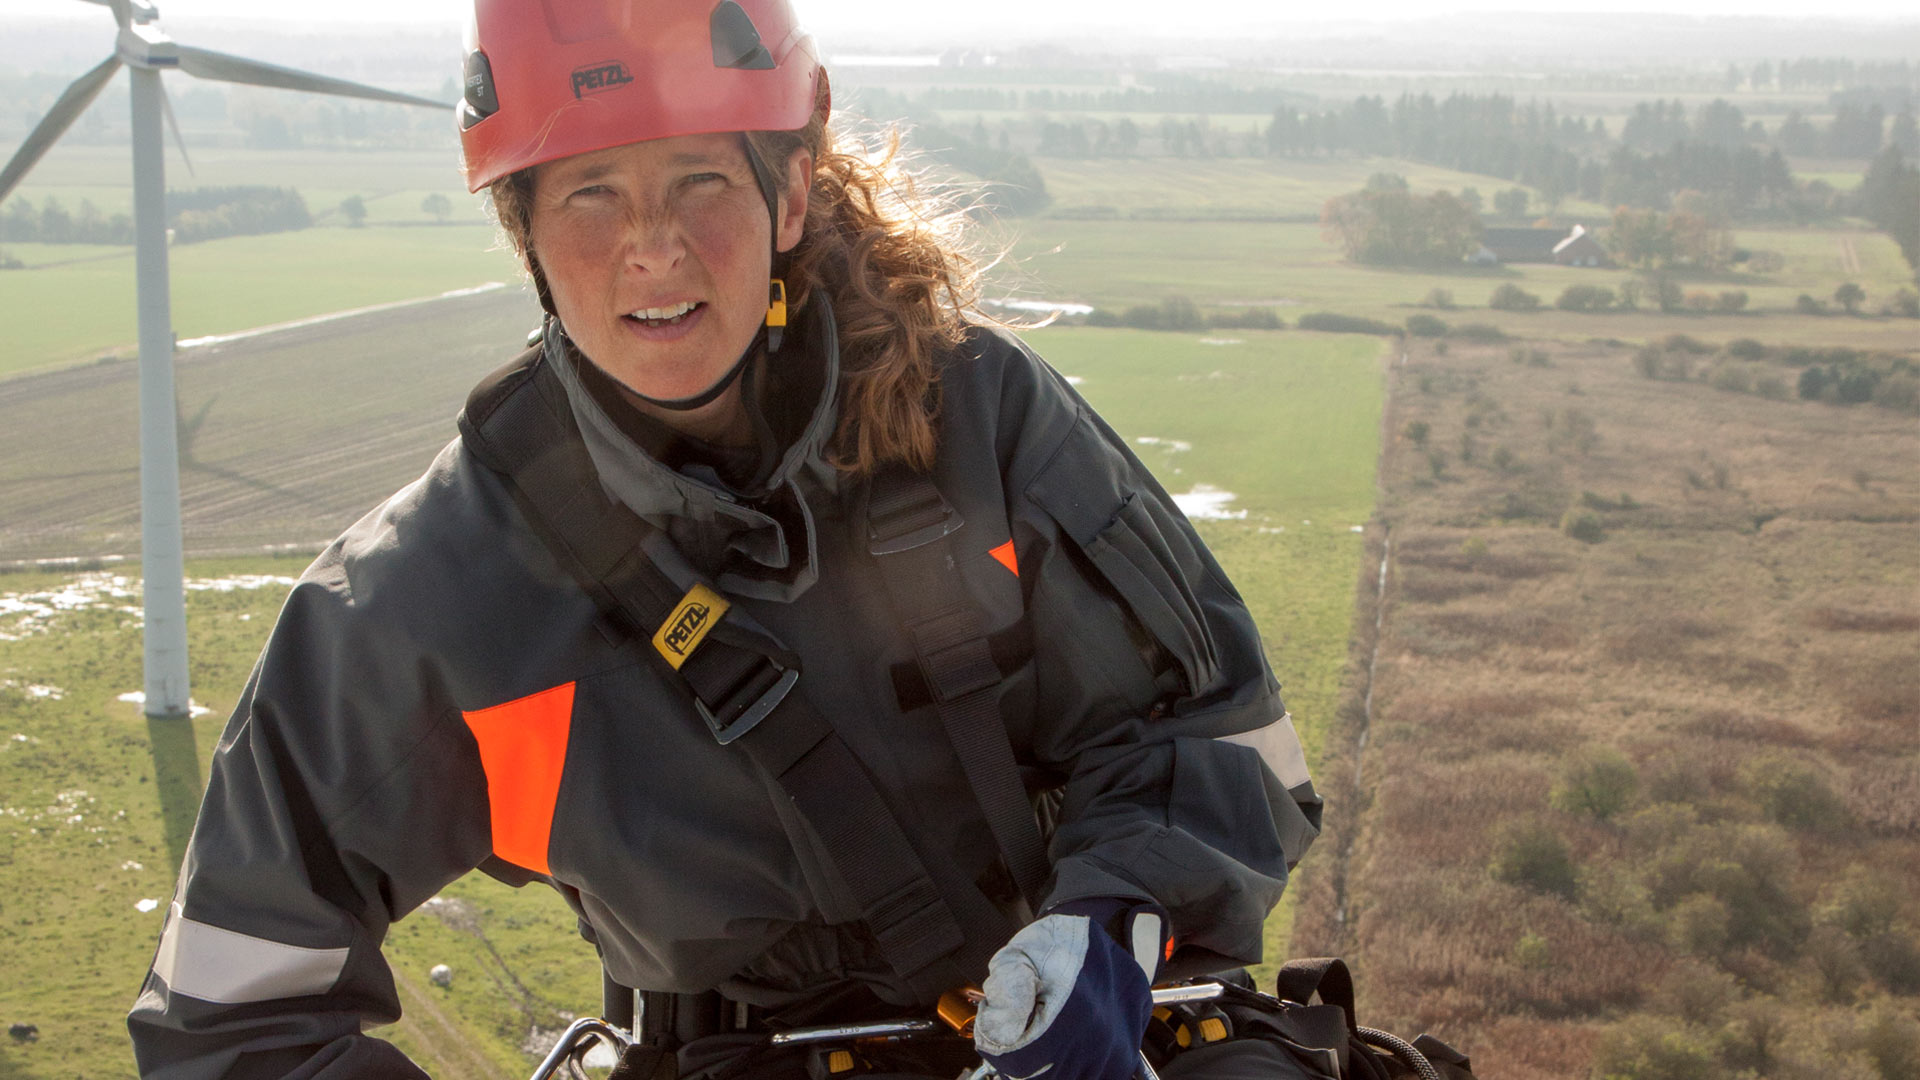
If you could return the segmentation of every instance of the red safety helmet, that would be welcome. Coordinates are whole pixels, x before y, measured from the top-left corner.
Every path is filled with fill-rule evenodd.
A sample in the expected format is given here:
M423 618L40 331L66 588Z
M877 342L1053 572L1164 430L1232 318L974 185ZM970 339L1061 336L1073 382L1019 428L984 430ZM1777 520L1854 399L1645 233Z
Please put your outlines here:
M471 192L517 170L576 154L673 135L799 129L813 114L821 65L812 38L800 29L787 0L475 0L475 18L465 70L464 100L459 113L467 180Z

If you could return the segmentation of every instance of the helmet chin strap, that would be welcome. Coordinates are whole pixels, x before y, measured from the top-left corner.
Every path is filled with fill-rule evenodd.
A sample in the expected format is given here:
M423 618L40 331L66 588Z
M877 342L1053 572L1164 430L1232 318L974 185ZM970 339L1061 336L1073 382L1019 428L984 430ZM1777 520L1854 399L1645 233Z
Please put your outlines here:
M739 377L758 352L771 357L782 346L787 320L787 293L781 270L785 260L779 249L778 189L771 168L743 133L741 143L766 203L773 232L770 265L775 270L770 282L768 309L763 326L741 356L713 385L696 395L674 399L658 399L635 391L636 396L657 407L672 411L691 411L708 405L722 395Z

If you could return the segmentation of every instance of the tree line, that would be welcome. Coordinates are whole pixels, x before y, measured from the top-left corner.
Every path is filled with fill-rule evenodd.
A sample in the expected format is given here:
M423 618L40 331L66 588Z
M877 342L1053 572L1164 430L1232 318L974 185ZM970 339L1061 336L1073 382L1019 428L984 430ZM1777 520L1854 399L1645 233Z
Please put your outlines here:
M237 235L249 235L298 230L313 223L303 198L296 189L259 186L236 186L167 191L166 201L168 227L174 243L189 243ZM26 197L16 198L0 216L0 241L126 245L134 243L134 223L127 213L103 214L88 200L82 200L76 211L68 211L58 198L49 195L37 209Z

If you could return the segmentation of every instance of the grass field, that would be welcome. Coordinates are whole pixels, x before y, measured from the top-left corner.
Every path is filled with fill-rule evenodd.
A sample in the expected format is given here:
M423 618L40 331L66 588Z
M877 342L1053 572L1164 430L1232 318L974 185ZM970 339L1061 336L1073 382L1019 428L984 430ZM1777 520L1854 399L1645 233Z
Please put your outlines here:
M1433 312L1451 323L1488 322L1517 337L1584 341L1594 337L1642 341L1681 331L1716 343L1747 336L1772 344L1839 344L1910 351L1920 342L1920 324L1911 319L1796 315L1791 308L1801 292L1829 301L1840 282L1852 280L1866 288L1868 313L1914 280L1892 241L1883 234L1861 230L1752 230L1735 232L1739 244L1781 252L1787 264L1778 274L1729 273L1680 279L1687 290L1713 293L1738 289L1749 293L1749 311L1735 316L1653 312L1565 313L1551 306L1564 288L1577 282L1617 288L1632 276L1628 271L1533 264L1438 271L1413 271L1353 265L1310 224L1257 222L1079 221L1040 218L1022 220L1009 240L1011 258L999 274L1002 287L1024 294L1115 309L1183 294L1205 307L1269 306L1290 323L1304 312L1327 310L1402 322L1434 288L1450 291L1459 310ZM1494 289L1511 282L1538 296L1545 307L1535 312L1494 311L1485 306Z
M1397 159L1343 155L1339 157L1175 159L1171 158L1103 159L1035 158L1054 201L1045 216L1068 217L1108 214L1121 217L1197 219L1303 217L1316 220L1326 199L1359 189L1377 172L1401 174L1415 193L1476 187L1489 209L1494 192L1519 185L1498 178ZM1569 199L1558 208L1559 215L1607 215L1606 207Z
M492 249L495 233L489 225L473 224L426 227L315 228L292 233L226 239L172 248L170 265L175 333L181 340L227 333L354 308L423 297L494 281L518 281L518 266L510 254ZM136 336L134 269L131 248L113 256L53 267L6 272L0 279L0 318L12 329L0 350L0 376L116 353L131 354ZM55 246L39 244L22 261L47 258Z
M265 574L252 588L194 590L189 611L195 697L212 711L186 727L150 724L118 696L140 686L137 599L129 593L83 604L81 596L100 591L98 574L0 574L0 723L0 876L9 886L0 907L0 1017L39 1025L39 1042L0 1046L0 1075L26 1080L131 1074L122 1017L150 957L161 914L136 910L143 899L165 903L214 742L301 558L193 561L188 576L202 581ZM1381 400L1381 344L1375 339L1304 334L1244 334L1236 344L1208 344L1199 336L1058 327L1032 333L1033 345L1080 386L1176 495L1204 486L1233 494L1225 519L1197 523L1254 611L1290 705L1316 757L1345 659L1352 577L1361 538L1350 530L1370 517ZM449 403L484 368L445 363L395 381L385 399L356 394L364 413L340 413L356 395L324 399L329 372L297 377L338 331L315 327L286 343L236 346L229 363L182 364L182 398L189 415L210 403L205 462L236 473L189 504L223 506L229 519L258 513L305 538L282 514L310 513L309 528L376 500L397 482L372 469L343 476L324 460L353 444L326 441L323 419L342 437L393 424L379 454L404 480L449 432ZM400 923L387 946L408 1018L387 1033L438 1076L524 1076L528 1033L598 1005L598 969L564 905L546 889L512 890L477 875L448 887L440 902ZM94 368L7 382L9 390L54 380L72 402L97 392L76 381ZM432 987L425 972L439 962L456 970L450 990ZM476 325L475 298L456 303L449 323ZM1287 932L1285 913L1269 929L1277 952ZM60 592L71 610L35 617ZM23 633L22 615L41 621L47 632ZM393 334L392 320L375 318L374 337ZM60 515L57 499L28 516ZM57 421L34 440L56 438Z

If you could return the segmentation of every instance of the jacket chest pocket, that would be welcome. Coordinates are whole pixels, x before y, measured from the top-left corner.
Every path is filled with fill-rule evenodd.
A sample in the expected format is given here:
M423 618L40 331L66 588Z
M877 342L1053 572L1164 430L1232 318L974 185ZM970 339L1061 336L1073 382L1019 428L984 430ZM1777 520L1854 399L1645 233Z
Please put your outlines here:
M1205 589L1211 582L1209 561L1176 510L1155 495L1141 467L1116 446L1111 446L1084 416L1072 434L1030 486L1026 495L1058 525L1064 540L1076 548L1133 620L1132 630L1151 668L1172 667L1184 682L1185 696L1205 696L1222 677L1216 644L1195 585Z

